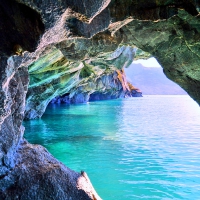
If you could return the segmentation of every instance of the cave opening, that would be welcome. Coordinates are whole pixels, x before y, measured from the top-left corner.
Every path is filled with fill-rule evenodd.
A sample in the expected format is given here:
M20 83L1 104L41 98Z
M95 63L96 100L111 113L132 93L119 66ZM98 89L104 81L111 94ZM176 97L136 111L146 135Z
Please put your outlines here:
M12 55L14 50L13 49L15 45L20 45L23 49L24 50L30 51L34 51L36 47L41 34L43 34L45 28L40 15L39 13L27 6L16 2L15 0L2 0L0 3L0 40L1 44L0 49L1 55Z
M165 74L163 73L163 69L162 67L154 57L151 57L147 59L142 59L134 60L132 64L127 68L125 68L126 75L129 82L136 87L137 87L142 91L143 95L187 95L187 93L178 85L174 82L167 78Z

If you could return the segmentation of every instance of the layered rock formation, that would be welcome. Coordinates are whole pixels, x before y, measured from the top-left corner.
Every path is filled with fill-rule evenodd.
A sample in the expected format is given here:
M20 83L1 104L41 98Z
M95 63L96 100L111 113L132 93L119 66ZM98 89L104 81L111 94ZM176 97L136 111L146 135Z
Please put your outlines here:
M94 81L105 75L107 70L114 76L112 69L121 70L130 64L135 54L133 50L135 46L151 54L157 59L164 69L164 73L187 91L190 96L200 103L200 95L199 91L200 85L200 51L199 0L170 0L166 1L160 0L100 0L8 0L1 0L0 5L0 38L1 42L0 53L1 58L0 65L1 74L0 121L1 126L0 137L0 194L3 199L94 199L99 199L86 177L85 173L78 174L66 168L41 147L28 144L23 140L23 129L21 125L23 119L28 80L26 67L29 68L31 82L28 96L26 116L31 119L42 115L48 102L55 97L72 91L76 87L80 92L82 87L89 87L90 80ZM14 56L8 59L12 52L21 55L21 50L13 48L20 45L26 50L34 53L26 53L21 56Z
M109 74L103 74L99 77L92 78L91 80L86 79L79 84L78 87L76 87L69 91L68 93L61 96L58 96L51 100L51 103L62 103L69 104L86 103L89 101L105 100L129 97L139 97L143 96L139 89L133 87L129 82L129 86L123 71L118 70L111 73L113 74L107 73Z
M25 103L25 99L28 88L28 84L29 80L27 65L25 60L26 54L23 56L13 56L8 59L7 62L2 62L1 69L1 99L0 132L1 136L0 151L0 199L12 200L13 199L43 199L47 200L58 199L101 199L96 193L89 180L86 173L78 173L69 169L50 155L44 147L37 145L32 145L27 142L23 138L24 129L22 123L24 117Z
M172 79L184 88L195 100L199 102L198 85L198 77L199 55L198 44L199 32L199 1L195 0L186 0L178 1L170 0L166 2L161 0L140 1L130 0L132 1L115 0L111 1L107 0L103 1L70 1L39 1L21 0L13 1L1 1L2 18L1 23L2 35L1 39L2 41L1 52L9 55L15 43L19 43L23 48L29 51L33 49L40 34L46 30L42 38L38 47L40 51L55 47L61 52L68 61L74 62L86 60L89 58L94 58L106 52L111 52L117 49L118 45L134 45L151 54L161 63L167 76ZM28 27L29 35L26 31Z
M34 4L27 1L23 1L27 6L31 6L36 10L40 12L45 25L48 29L41 39L35 54L37 58L33 58L33 64L29 67L31 76L31 83L27 101L26 118L34 118L41 117L50 101L57 96L69 96L69 102L82 102L87 101L89 94L95 93L101 95L97 88L95 92L94 87L99 76L104 76L104 72L111 75L118 69L122 69L130 64L135 55L134 47L136 46L147 52L151 53L160 63L164 68L164 73L171 79L176 82L190 94L195 100L199 102L199 88L198 79L199 75L198 62L198 41L197 43L199 33L198 24L198 2L186 1L180 2L168 1L167 3L160 1L152 1L148 3L133 1L124 2L122 1L115 1L109 2L104 1L99 4L95 2L87 4L88 1L72 3L72 2L63 3L57 2L59 6L56 5L50 17L44 8L46 4ZM83 90L82 83L89 85L90 89ZM88 10L93 4L93 16ZM192 63L187 64L188 56L192 58ZM95 77L91 81L91 74ZM87 10L82 8L88 5ZM82 72L85 77L80 77ZM52 77L51 73L57 73ZM120 94L110 96L120 96ZM67 72L68 78L65 77ZM59 72L56 71L59 67ZM43 81L40 80L42 76ZM39 66L40 70L37 70Z
M132 61L135 55L142 57L145 55L138 53L138 49L134 48L122 46L112 53L101 54L101 56L94 58L89 58L82 60L75 61L67 59L62 52L54 45L51 44L40 48L40 46L34 54L29 54L29 61L33 60L29 65L30 82L27 96L25 117L28 119L34 119L42 116L49 102L60 103L58 102L73 103L86 103L90 98L91 94L95 93L95 99L100 99L104 96L105 99L133 96L141 96L141 92L134 88L129 87L123 70L118 69L128 66ZM46 38L42 38L40 44L45 42ZM99 95L99 98L96 96Z

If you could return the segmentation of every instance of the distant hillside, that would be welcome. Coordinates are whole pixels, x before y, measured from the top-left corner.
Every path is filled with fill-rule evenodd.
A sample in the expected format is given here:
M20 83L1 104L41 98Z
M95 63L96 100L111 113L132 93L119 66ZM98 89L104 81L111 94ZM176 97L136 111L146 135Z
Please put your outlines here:
M188 94L181 88L175 83L168 79L163 72L163 70L160 66L160 68L156 67L144 67L143 65L139 64L132 64L129 68L125 68L125 71L128 79L134 86L139 88L145 96L146 95L148 94L151 95L155 94L160 95L181 95Z

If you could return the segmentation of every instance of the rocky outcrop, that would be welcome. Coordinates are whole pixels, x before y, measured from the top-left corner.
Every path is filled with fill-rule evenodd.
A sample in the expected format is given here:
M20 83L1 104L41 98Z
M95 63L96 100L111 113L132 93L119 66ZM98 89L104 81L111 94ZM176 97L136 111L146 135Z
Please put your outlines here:
M19 2L23 3L42 15L41 19L45 27L49 29L45 33L41 39L36 53L41 59L41 54L37 52L43 52L51 48L55 48L60 51L66 60L72 64L78 65L89 60L94 60L91 62L106 60L106 66L113 67L120 69L130 64L130 56L125 56L122 58L120 53L115 55L111 60L107 59L119 46L136 46L154 56L164 68L164 72L169 78L177 83L188 92L188 94L198 102L200 102L199 92L199 68L199 45L198 41L199 35L199 17L198 13L199 9L199 2L191 0L189 1L184 0L180 1L169 1L165 2L160 0L156 1L129 1L115 0L111 2L109 0L105 1L93 1L89 3L88 1L57 1L52 5L50 0L48 8L46 8L47 2L45 1L39 4L38 1L20 0ZM41 115L45 108L43 100L37 109L28 106L27 111L27 118L34 118ZM30 104L37 101L36 97L31 97ZM63 95L61 91L58 95ZM38 63L37 59L33 62ZM47 11L51 10L51 14ZM30 95L33 96L33 91Z
M0 103L1 107L0 114L0 136L1 134L0 141L0 176L5 175L11 168L15 166L15 153L23 136L24 129L22 123L24 116L25 102L25 98L28 88L28 70L24 67L20 67L22 60L22 58L18 56L13 56L8 59L7 62L5 58L1 63L0 91L1 91Z
M39 145L32 145L23 140L21 142L15 155L16 165L0 178L0 195L1 199L11 200L18 199L26 200L30 199L45 200L50 200L54 199L63 200L74 199L91 200L96 200L100 199L93 188L87 175L85 172L78 173L71 170L58 161L54 158L50 154L46 149Z
M193 0L186 0L176 1L170 0L166 2L161 0L141 1L106 0L102 1L95 0L93 1L80 0L72 1L54 1L50 0L44 1L32 0L34 1L27 0L7 1L3 0L0 4L1 14L1 26L2 28L1 47L0 51L6 55L12 52L12 48L16 42L27 50L32 50L41 33L45 32L38 46L39 51L50 49L52 46L58 49L68 61L73 62L85 61L91 58L99 57L106 52L111 52L116 50L119 45L133 45L155 56L164 69L165 74L187 91L189 95L195 99L198 103L200 102L199 91L199 44L198 40L199 36L199 1ZM29 31L27 35L27 27ZM120 68L124 67L121 64ZM39 53L37 56L41 57Z
M1 195L3 199L28 199L32 198L45 199L97 199L90 184L85 187L87 181L85 173L81 175L69 170L53 158L41 147L31 145L23 141L23 127L21 126L24 114L25 98L27 90L28 79L26 66L29 68L30 78L30 88L28 92L26 115L29 119L42 115L48 103L56 96L72 92L73 88L89 87L90 80L98 79L107 73L111 75L114 71L121 70L132 62L135 55L134 48L139 48L151 54L157 59L164 69L164 73L187 91L189 95L200 104L200 68L199 53L200 45L199 40L200 36L199 17L199 0L170 0L166 1L160 0L126 0L94 0L90 1L86 0L1 0L0 5L0 38L1 42L0 51L0 68L1 72L0 83L0 123L1 127L0 138L0 173ZM21 55L21 49L27 50L34 53ZM7 59L13 52L21 56L13 56ZM117 71L119 80L124 78ZM87 95L80 98L77 94L77 99L85 99ZM127 86L121 82L123 88Z
M86 103L90 98L91 94L95 93L95 95L100 94L106 99L133 96L141 96L141 92L137 92L136 88L130 89L125 76L124 71L119 69L129 66L135 56L140 57L145 56L136 48L121 46L115 52L102 54L94 58L89 58L84 60L72 61L65 57L61 50L51 44L40 48L40 46L34 54L30 54L29 65L30 82L27 96L25 116L26 119L32 119L41 117L50 101L51 102L57 103L61 102L70 103ZM45 41L44 37L41 41Z
M138 90L140 89L134 88L129 82L129 86L125 77L123 78L125 79L119 79L118 75L122 76L125 75L123 71L118 70L116 71L115 71L111 74L103 74L99 77L92 78L91 80L86 80L76 87L71 90L66 94L59 96L55 97L50 103L58 103L56 104L62 103L69 104L86 103L89 101L105 100L112 99L131 97L142 97L142 93Z
M31 145L23 138L24 128L22 124L24 117L25 103L25 99L28 88L29 77L28 74L26 59L28 55L26 53L22 56L13 56L1 63L1 72L2 76L0 81L1 85L1 96L0 101L1 105L0 126L0 182L0 195L1 199L11 200L18 199L26 200L29 199L47 200L58 199L78 199L91 200L100 199L90 182L90 181L85 172L79 173L72 171L54 158L52 156L46 149L39 145Z

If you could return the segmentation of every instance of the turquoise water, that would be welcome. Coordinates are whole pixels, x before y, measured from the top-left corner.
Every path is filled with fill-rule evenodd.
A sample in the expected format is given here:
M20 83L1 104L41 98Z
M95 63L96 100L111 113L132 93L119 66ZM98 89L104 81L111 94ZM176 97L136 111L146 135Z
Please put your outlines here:
M67 105L53 105L49 106L42 119L29 121L24 123L26 127L25 137L32 143L40 144L44 146L58 159L70 168L80 172L82 170L86 171L99 195L105 200L144 200L155 199L169 200L173 199L196 200L200 199L200 108L189 96L146 96L142 98L135 98L114 100L97 102L91 102L87 104L66 106Z

